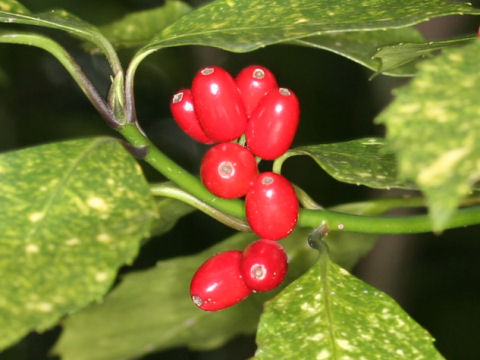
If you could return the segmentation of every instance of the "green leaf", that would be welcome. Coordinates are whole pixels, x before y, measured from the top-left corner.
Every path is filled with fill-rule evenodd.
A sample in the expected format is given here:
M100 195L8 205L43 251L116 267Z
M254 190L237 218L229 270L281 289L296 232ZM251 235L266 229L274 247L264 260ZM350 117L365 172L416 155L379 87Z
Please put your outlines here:
M29 11L27 8L17 1L13 0L0 0L0 11L4 11L6 12L24 14L29 13Z
M253 294L246 300L230 308L216 312L205 312L196 308L191 301L189 294L189 286L192 276L198 267L212 255L222 251L234 249L240 250L257 237L249 233L240 233L196 255L160 261L156 267L145 271L127 274L119 285L106 298L104 303L93 306L65 320L63 333L55 350L65 360L114 360L138 357L148 352L179 346L184 346L204 350L215 348L223 344L235 335L254 333L266 298L271 297L274 293ZM304 229L296 232L290 237L282 241L289 255L289 279L296 278L305 272L315 259L317 253L305 247L308 231Z
M401 29L394 29L375 31L353 32L322 35L299 39L292 42L293 44L307 46L330 51L345 57L362 65L376 72L380 72L387 75L398 76L410 76L416 73L415 68L410 61L394 66L387 66L380 67L379 60L372 57L377 52L379 48L384 48L388 45L396 45L400 43L411 43L415 42L424 43L424 38L418 30L411 28L403 28ZM396 59L392 56L392 60Z
M386 151L385 140L380 138L365 138L345 142L307 146L300 147L292 149L276 161L275 167L278 169L287 158L294 156L305 155L310 157L330 175L337 180L347 183L359 185L364 185L372 188L385 189L395 188L412 189L416 188L414 184L410 182L401 181L397 179L397 165L393 153Z
M317 263L306 274L286 288L282 293L267 304L261 318L257 335L258 348L254 359L262 360L303 359L421 359L444 359L433 346L433 338L404 312L393 299L358 279L329 260L327 255L323 253Z
M445 41L427 42L422 42L410 43L410 41L406 41L390 46L379 46L377 52L372 57L372 61L376 60L380 61L381 65L378 72L387 72L394 71L397 69L401 69L408 65L409 68L415 68L417 63L425 58L430 57L436 52L450 47L454 47L464 45L470 41L472 41L477 37L473 36L469 36L467 37Z
M117 140L109 138L96 138L56 143L7 153L0 156L0 349L7 347L32 330L42 331L57 323L60 318L102 298L113 282L119 267L132 261L136 255L142 238L148 236L152 221L156 214L156 209L147 184L137 163Z
M378 116L377 122L387 124L387 140L398 158L399 176L406 181L415 181L426 196L433 227L435 231L441 231L446 226L461 200L470 193L473 185L480 177L480 163L477 158L480 151L480 105L478 99L480 88L480 76L477 61L480 55L480 41L464 47L445 50L443 54L434 59L423 62L419 67L418 76L408 85L396 91L396 98L392 104Z
M82 39L92 42L107 56L116 73L120 69L117 69L118 66L116 56L110 44L96 27L86 22L62 9L58 9L36 14L31 14L24 9L12 6L12 11L0 10L0 22L7 23L30 25L51 28L65 31ZM7 1L0 1L4 3Z
M155 38L141 52L149 53L164 47L187 45L199 45L212 46L235 52L248 52L269 45L315 35L344 32L382 30L410 26L437 17L456 14L480 14L480 10L471 8L468 3L454 3L442 0L432 0L424 3L414 0L367 0L363 1L297 0L286 2L282 0L252 0L247 2L243 0L217 0L189 13L167 28Z
M163 6L147 10L131 13L121 19L106 25L100 27L101 31L110 42L117 48L126 48L140 46L144 45L163 29L177 20L184 15L192 10L189 5L181 1L174 1L170 0Z

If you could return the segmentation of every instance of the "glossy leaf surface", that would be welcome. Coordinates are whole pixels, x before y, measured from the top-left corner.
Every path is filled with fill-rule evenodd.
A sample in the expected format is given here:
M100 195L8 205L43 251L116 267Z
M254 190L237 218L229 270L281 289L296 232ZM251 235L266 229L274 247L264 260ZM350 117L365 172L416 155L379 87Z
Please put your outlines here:
M308 359L429 359L443 359L433 345L433 338L403 311L393 299L356 278L330 260L324 253L315 265L304 275L285 289L282 293L267 304L261 318L257 336L258 349L254 358L259 360Z
M249 298L235 306L218 312L207 312L197 309L189 296L189 287L192 276L199 266L209 257L222 251L235 249L242 250L251 242L256 239L255 235L248 233L240 233L198 254L160 261L154 268L125 275L121 283L108 295L103 303L91 307L67 319L64 324L64 331L55 351L62 355L62 360L117 360L121 358L135 358L152 351L181 346L202 350L212 349L220 346L237 334L254 334L262 309L264 300L272 296L272 293L252 294ZM306 247L308 230L300 230L282 242L291 260L287 283L306 271L317 255L314 251Z
M385 189L393 188L414 189L416 188L413 182L401 181L397 179L397 164L393 153L386 148L385 140L380 138L364 138L345 142L307 146L295 148L288 151L281 161L293 156L305 155L310 157L330 175L339 181L359 185L363 185L374 188Z
M15 342L32 330L44 330L53 325L63 316L76 311L102 298L113 282L119 267L132 261L137 253L141 239L148 236L152 221L156 214L156 209L147 184L137 163L117 140L109 138L95 138L50 144L2 154L0 160L0 347L4 348Z
M289 2L287 7L282 0L255 0L246 2L242 0L217 0L189 13L167 28L142 50L150 53L163 47L186 45L201 45L218 47L229 51L242 52L251 51L269 45L315 35L338 32L366 31L405 27L436 17L457 14L479 14L480 10L472 9L467 3L454 3L442 0L434 0L427 2L420 2L413 0L378 0L333 2L328 0L297 0Z
M105 53L111 53L110 45L98 29L94 26L71 14L64 10L60 9L51 10L46 12L36 14L32 14L24 7L15 2L7 1L0 1L0 23L9 23L31 25L56 29L65 31L78 37L93 43Z
M184 15L192 10L189 5L181 1L169 0L163 6L141 11L130 13L121 19L100 27L99 29L112 44L117 48L127 48L141 46L145 44L166 27L177 20Z

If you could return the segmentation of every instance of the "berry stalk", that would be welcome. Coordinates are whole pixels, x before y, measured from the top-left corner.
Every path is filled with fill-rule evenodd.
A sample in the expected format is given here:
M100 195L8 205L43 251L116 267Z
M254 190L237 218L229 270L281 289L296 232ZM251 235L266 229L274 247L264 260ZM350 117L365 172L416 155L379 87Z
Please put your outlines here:
M299 214L298 226L305 227L315 227L324 224L331 230L378 234L401 234L431 232L432 228L428 215L422 215L395 217L389 216L364 216L348 214L327 210L314 210L302 209ZM147 150L144 160L170 180L203 202L224 213L240 218L245 219L244 202L239 200L230 200L218 198L210 193L197 178L181 167L163 153L143 135L135 124L122 125L118 130L131 144L137 147L145 146ZM480 205L458 210L451 220L446 229L461 227L480 223Z

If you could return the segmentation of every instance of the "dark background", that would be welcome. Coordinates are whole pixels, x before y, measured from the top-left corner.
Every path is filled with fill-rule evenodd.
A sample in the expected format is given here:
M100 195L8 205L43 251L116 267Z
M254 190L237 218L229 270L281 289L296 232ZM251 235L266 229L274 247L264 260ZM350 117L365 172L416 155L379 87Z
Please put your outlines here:
M235 75L245 66L255 63L265 65L273 71L281 85L293 89L300 99L302 110L301 123L294 145L300 145L342 141L367 136L383 136L384 128L373 124L373 119L391 100L391 90L409 80L380 76L369 82L371 72L348 60L328 52L287 46L274 46L247 54L232 54L211 48L191 47L165 50L149 57L140 67L136 79L136 96L138 115L143 127L155 143L170 156L192 172L198 172L198 165L206 147L193 142L178 129L169 114L168 103L171 95L181 87L189 86L193 75L200 67L213 64L222 66ZM356 266L355 274L394 297L404 309L437 339L436 345L446 358L460 360L479 359L478 349L480 314L480 273L478 266L480 226L454 230L438 235L383 236L376 248ZM35 48L1 44L0 49L0 152L60 140L99 135L116 135L103 122L61 65L50 54ZM171 233L148 243L132 269L146 268L160 258L196 252L228 236L230 230L201 214L193 214L182 219ZM285 173L293 181L301 186L324 206L390 195L385 192L340 183L333 180L308 159L296 158L285 163ZM21 2L34 12L61 7L98 26L135 10L141 10L161 5L161 1L146 0L116 1L72 0L67 3L59 0L30 0ZM255 344L252 336L235 339L221 349L202 353L179 349L153 354L142 359L244 359L254 354ZM0 360L31 360L54 359L46 354L61 332L59 327L41 335L32 334L16 346L0 355ZM107 65L102 59L88 55L67 35L46 30L69 49L102 93L106 93L108 84ZM476 32L478 24L472 17L450 17L425 24L419 28L430 39L440 39ZM162 179L145 165L146 175L152 180ZM121 51L122 60L126 65L133 52ZM195 6L201 1L190 1Z

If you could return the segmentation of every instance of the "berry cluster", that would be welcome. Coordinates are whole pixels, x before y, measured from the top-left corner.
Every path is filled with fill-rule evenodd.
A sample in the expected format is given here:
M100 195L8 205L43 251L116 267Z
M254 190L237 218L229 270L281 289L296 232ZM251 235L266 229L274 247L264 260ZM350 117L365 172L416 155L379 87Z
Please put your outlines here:
M220 310L233 305L244 299L254 291L268 291L277 287L284 280L288 267L287 256L282 246L276 241L264 239L260 239L247 246L243 252L236 250L225 251L215 255L202 264L193 277L190 287L190 293L193 301L201 310L212 311Z
M272 160L284 154L293 141L299 120L299 101L292 91L278 86L274 75L263 66L250 66L244 69L234 78L225 70L216 66L209 66L198 71L193 80L191 89L182 89L173 96L170 106L173 117L184 132L201 143L214 145L206 153L201 163L200 176L205 187L216 196L228 199L245 197L246 218L252 230L261 238L246 248L243 253L237 250L227 251L214 256L205 262L194 275L191 285L191 293L194 303L203 310L219 310L237 303L245 298L253 291L270 291L282 282L287 270L287 258L282 246L275 242L289 235L293 230L297 222L299 205L294 188L286 178L274 172L264 172L259 174L256 157L266 160ZM245 135L246 147L232 141Z

